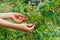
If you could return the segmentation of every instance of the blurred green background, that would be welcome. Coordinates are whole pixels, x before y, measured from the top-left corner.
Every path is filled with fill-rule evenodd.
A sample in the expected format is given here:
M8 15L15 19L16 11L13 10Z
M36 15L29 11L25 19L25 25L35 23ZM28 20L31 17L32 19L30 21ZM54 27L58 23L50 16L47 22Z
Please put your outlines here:
M18 30L11 29L5 28L0 28L0 40L60 40L60 0L0 0L0 13L9 12L17 12L25 15L29 18L28 19L25 23L34 23L35 21L36 25L35 28L34 28L32 33L22 32ZM9 19L5 19L8 21L13 23L17 23Z

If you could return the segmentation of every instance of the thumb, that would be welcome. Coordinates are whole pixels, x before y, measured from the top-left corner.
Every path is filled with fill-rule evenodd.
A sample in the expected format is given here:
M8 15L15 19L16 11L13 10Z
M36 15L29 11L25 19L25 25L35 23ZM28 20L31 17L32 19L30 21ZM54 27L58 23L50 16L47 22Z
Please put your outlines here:
M27 27L31 28L34 24L27 24Z

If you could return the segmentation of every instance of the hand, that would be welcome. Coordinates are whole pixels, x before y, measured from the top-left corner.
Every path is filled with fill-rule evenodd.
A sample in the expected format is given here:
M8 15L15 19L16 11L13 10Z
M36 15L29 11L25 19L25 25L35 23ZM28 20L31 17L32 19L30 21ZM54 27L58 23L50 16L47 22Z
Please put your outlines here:
M0 14L0 18L5 19L6 18L10 18L17 22L18 23L22 22L27 20L27 17L25 15L18 13L12 12L8 12L10 13L2 13Z
M17 24L16 27L18 30L27 32L31 32L33 29L35 25L33 24Z
M25 15L17 13L13 13L13 16L12 14L11 18L18 23L20 23L26 21L28 19Z
M0 26L7 28L15 29L18 30L27 32L31 32L31 29L32 31L35 25L33 24L25 24L27 23L23 24L25 23L20 24L16 24L9 22L6 21L2 19L0 19Z

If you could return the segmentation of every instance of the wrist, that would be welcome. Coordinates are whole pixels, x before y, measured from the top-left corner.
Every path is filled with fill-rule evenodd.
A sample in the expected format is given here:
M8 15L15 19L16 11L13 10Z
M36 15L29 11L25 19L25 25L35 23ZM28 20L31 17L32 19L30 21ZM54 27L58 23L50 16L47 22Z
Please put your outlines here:
M19 24L12 24L9 26L13 29L17 30L21 30L22 28L20 27L23 27Z
M2 13L1 15L0 13L0 18L11 18L12 14L10 13Z

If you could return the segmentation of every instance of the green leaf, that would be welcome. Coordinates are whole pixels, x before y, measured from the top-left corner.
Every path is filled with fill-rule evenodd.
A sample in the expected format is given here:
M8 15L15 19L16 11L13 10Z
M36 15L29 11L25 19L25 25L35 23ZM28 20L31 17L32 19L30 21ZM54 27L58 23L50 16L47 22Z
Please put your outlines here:
M47 5L46 1L45 3L43 3L41 4L39 9L44 9Z
M17 7L13 7L12 10L12 12L17 12Z
M6 40L4 36L0 36L0 40Z
M49 6L54 7L55 7L55 3L50 1L48 2Z
M46 17L49 18L51 18L54 13L52 10L48 10L46 13Z
M41 9L41 11L40 11L43 17L44 15L45 17L46 11L42 9Z
M28 12L28 8L27 10L25 7L24 12Z
M56 21L59 26L60 23L60 19L57 15L56 17Z

